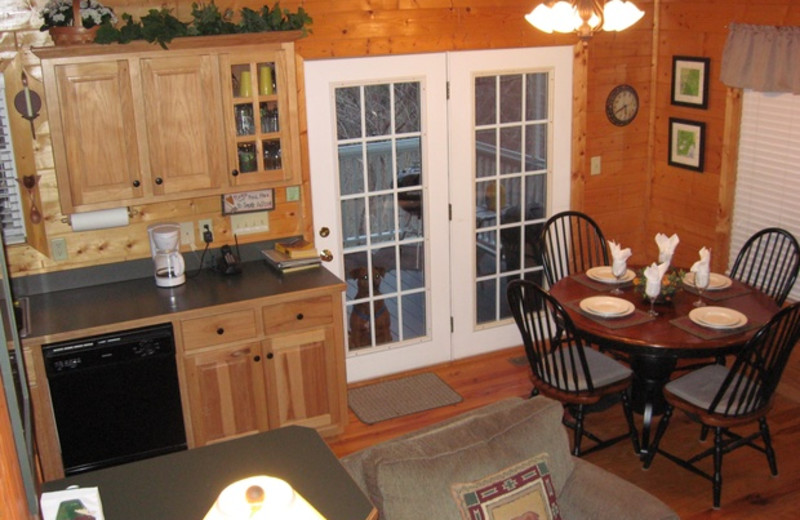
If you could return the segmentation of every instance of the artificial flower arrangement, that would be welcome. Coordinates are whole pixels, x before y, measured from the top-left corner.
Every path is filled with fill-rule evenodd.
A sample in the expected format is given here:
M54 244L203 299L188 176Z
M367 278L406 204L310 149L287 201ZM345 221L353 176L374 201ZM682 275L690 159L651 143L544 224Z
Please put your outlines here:
M682 281L685 275L685 270L674 270L666 273L662 279L661 284L661 292L659 296L656 300L656 303L663 302L671 302L676 292L682 288ZM641 295L644 299L648 299L645 293L645 289L647 280L644 274L644 268L638 271L632 283L634 287L635 292Z
M39 30L46 31L53 27L70 27L74 26L73 0L49 0L45 5L41 12L43 23ZM80 13L82 25L86 30L104 23L116 24L118 20L114 12L111 8L104 6L95 0L80 0Z

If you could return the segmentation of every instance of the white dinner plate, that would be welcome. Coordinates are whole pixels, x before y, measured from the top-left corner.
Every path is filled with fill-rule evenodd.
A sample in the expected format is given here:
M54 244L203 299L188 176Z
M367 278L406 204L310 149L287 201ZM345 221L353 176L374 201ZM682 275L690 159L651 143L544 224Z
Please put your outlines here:
M596 281L609 284L614 284L630 282L635 278L635 273L629 269L621 280L617 280L613 274L610 266L599 266L588 269L586 272L587 277Z
M689 314L689 318L695 323L704 326L717 329L729 329L744 326L748 321L746 316L738 311L723 307L707 306L693 309Z
M725 289L731 286L732 282L730 278L724 275L716 273L709 273L709 285L706 290L712 291ZM683 279L683 283L690 287L695 287L694 283L695 273L691 272L687 272Z
M601 317L621 317L626 316L634 312L635 307L632 302L619 298L607 296L593 296L581 300L579 304L580 308L586 312Z

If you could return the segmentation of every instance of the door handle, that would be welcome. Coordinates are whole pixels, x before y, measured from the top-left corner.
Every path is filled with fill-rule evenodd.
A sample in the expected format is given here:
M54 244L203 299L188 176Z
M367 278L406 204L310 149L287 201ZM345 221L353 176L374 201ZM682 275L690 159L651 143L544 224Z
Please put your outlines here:
M320 237L325 238L329 236L330 232L329 228L327 227L322 227L321 229L320 227L319 233Z
M329 262L333 260L333 256L332 252L328 249L324 249L320 252L319 256L321 260L325 262Z

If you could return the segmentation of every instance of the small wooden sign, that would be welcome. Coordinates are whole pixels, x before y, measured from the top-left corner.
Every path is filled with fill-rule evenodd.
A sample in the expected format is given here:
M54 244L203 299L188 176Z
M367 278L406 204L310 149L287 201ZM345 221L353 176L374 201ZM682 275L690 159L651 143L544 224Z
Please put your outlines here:
M265 189L263 190L222 195L222 214L226 215L261 211L274 210L274 189Z

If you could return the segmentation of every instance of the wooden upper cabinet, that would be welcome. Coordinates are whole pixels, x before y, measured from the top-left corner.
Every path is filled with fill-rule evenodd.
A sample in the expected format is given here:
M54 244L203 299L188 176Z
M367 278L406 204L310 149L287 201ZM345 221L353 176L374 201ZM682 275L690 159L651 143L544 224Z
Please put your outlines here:
M291 184L300 182L297 94L293 44L288 43L267 47L237 50L221 54L221 67L228 78L224 94L230 180L232 186Z
M143 197L139 159L139 143L137 133L128 60L110 60L108 61L65 64L46 69L45 82L57 176L63 211L70 214L74 208L110 201L121 201Z
M64 214L83 211L257 189L271 186L295 184L300 182L299 135L294 49L292 41L300 36L300 31L182 38L171 41L169 51L145 42L105 45L36 48L34 52L41 59L61 207ZM249 123L241 113L248 105L251 113Z
M218 63L216 57L208 54L146 58L140 60L145 121L147 140L149 178L152 192L157 195L180 193L219 188L225 183L226 162Z

